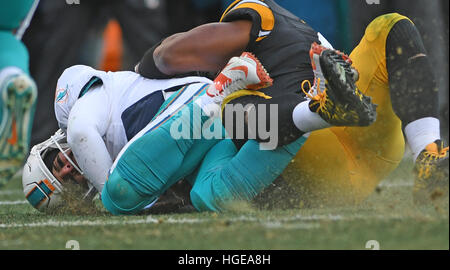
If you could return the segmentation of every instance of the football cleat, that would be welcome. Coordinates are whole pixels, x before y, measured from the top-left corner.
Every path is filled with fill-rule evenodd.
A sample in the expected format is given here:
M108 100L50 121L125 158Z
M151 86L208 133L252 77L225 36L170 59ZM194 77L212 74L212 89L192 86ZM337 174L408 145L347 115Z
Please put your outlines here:
M215 98L216 102L219 103L228 95L239 90L256 90L271 86L273 82L268 73L258 59L253 54L245 52L238 57L232 57L225 67L216 78L213 84L208 88L206 92L208 96Z
M0 178L0 187L6 184L22 166L28 153L37 95L37 88L35 83L32 78L25 74L18 75L16 74L6 78L0 85Z
M308 79L302 82L302 89L310 100L309 106L311 111L318 113L325 121L334 126L368 126L376 120L376 105L372 103L371 97L366 96L356 87L355 83L358 78L358 72L351 66L352 62L350 58L342 52L335 50L313 43L310 52L311 63L315 77L312 88ZM304 89L304 84L309 84L309 92Z
M314 75L314 83L312 87L310 89L309 94L312 96L316 96L318 93L318 89L325 89L325 79L322 72L320 64L320 55L326 48L314 42L311 46L310 52L309 52Z
M414 203L419 204L430 202L438 197L445 196L448 194L449 184L449 147L444 147L444 142L440 140L436 140L435 142L428 144L422 152L417 157L413 171L415 179L413 190L413 199Z

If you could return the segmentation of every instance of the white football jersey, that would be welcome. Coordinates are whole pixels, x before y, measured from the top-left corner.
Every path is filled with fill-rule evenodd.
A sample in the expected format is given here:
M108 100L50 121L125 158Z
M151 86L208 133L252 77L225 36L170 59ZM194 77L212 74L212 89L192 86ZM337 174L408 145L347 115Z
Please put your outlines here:
M187 84L196 82L211 83L209 79L201 77L189 77L183 78L162 80L148 79L144 78L136 73L123 71L125 72L109 72L108 74L113 83L104 85L100 90L105 92L108 102L105 106L109 108L108 118L103 120L107 127L104 136L105 143L110 153L111 157L115 158L122 148L128 141L123 123L122 114L131 106L150 94L162 90L162 94L165 100L174 92L166 92L165 90L174 88L178 89ZM85 110L90 110L91 106L86 106ZM102 104L99 99L97 104ZM95 104L89 104L93 106L99 106ZM87 92L87 97L89 96Z
M131 138L129 132L127 138L127 128L131 126L136 129L135 122L147 121L144 126L152 119L136 119L139 110L148 110L149 105L156 106L153 110L158 110L162 102L175 91L184 85L196 82L212 83L209 79L202 77L190 77L162 80L147 79L134 72L123 71L119 72L103 72L95 71L92 76L87 75L79 82L74 82L69 78L59 79L55 100L55 113L61 128L66 127L67 140L74 154L75 158L85 175L99 192L101 192L111 166L120 151ZM82 87L94 76L101 79L102 84L89 88L86 93L79 97L79 93L83 91ZM70 106L58 104L58 102L71 99L71 95L74 100ZM155 98L163 99L159 102L152 102ZM79 76L75 76L74 80L78 80ZM172 92L167 92L169 88Z

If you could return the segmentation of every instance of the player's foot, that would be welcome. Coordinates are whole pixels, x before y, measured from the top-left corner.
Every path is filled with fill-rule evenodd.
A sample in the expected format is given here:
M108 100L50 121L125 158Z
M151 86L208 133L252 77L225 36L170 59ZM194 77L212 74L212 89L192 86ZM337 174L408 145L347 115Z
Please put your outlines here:
M7 183L22 166L28 152L35 106L37 95L37 89L33 80L28 76L24 74L18 75L8 76L0 85L0 178L0 187Z
M326 48L314 42L311 46L310 53L309 51L311 63L313 69L314 77L314 83L312 87L310 88L309 93L312 96L316 96L318 93L318 89L325 89L325 79L323 76L322 70L320 64L320 56L323 50L327 49Z
M334 126L368 126L376 120L376 105L372 103L371 98L366 96L356 87L355 83L358 78L358 74L356 70L351 67L351 59L343 53L336 50L329 49L315 43L313 43L310 52L310 56L313 69L315 75L314 84L306 94L311 100L309 104L311 111L316 112L327 122ZM302 90L305 83L310 83L306 79L302 84Z
M273 82L268 73L258 59L253 54L245 52L238 57L231 58L229 62L216 78L213 85L208 88L206 92L208 96L213 97L219 101L218 104L225 97L234 92L240 90L255 90L271 86Z
M323 75L320 63L320 56L323 51L327 49L326 47L320 45L315 42L313 42L309 53L314 75L314 83L309 92L310 95L314 96L318 94L317 89L325 89L325 79ZM344 67L348 73L351 73L355 81L359 80L359 75L355 68L351 68L351 66L345 65ZM335 51L343 56L342 60L347 62L351 65L352 63L351 59L346 55L339 51Z
M448 194L449 184L449 146L445 147L444 142L440 140L436 140L435 142L427 145L417 158L415 163L414 170L415 181L413 191L413 199L416 204L420 204L427 203L438 197L445 196Z

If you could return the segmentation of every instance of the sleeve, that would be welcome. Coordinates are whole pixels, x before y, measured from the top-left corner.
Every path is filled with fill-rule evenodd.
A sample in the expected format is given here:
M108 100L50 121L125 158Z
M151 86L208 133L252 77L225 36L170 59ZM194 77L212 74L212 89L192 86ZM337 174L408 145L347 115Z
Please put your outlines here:
M106 181L108 173L113 161L106 147L103 137L106 133L109 121L109 100L103 87L95 91L91 91L77 101L70 113L68 121L67 140L78 164L83 171L84 175L97 190L101 192L104 184Z
M254 46L265 38L270 34L273 29L275 24L275 20L273 12L267 4L261 1L255 0L250 1L236 1L229 6L225 11L221 17L220 22L229 22L239 20L251 20L253 24L250 35L250 41L248 45L246 50L252 50Z

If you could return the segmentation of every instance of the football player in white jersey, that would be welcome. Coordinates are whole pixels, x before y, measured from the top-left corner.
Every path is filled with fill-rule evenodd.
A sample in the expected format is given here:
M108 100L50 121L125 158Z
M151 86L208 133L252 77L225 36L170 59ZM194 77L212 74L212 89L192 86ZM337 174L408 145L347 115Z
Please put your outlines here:
M56 204L58 200L57 196L51 197L44 191L51 190L52 194L63 188L60 182L73 181L84 186L86 193L92 195L101 191L108 175L108 171L117 155L122 148L135 133L146 126L159 109L162 103L173 93L184 86L192 85L191 89L213 82L205 77L188 77L176 79L160 80L146 79L133 72L103 72L84 65L77 65L68 68L63 72L58 81L55 96L55 113L60 129L50 139L33 147L27 164L40 161L39 171L33 171L36 167L25 165L23 178L24 182L25 194L32 205L39 209L48 207L52 203ZM42 179L35 175L44 169L44 164L48 170ZM47 183L40 181L45 178ZM41 188L46 184L48 188ZM25 179L31 181L29 184Z
M77 65L66 69L58 80L55 101L55 113L60 127L67 136L67 140L77 161L86 176L90 180L97 190L101 191L109 169L118 153L129 140L139 131L147 125L165 100L178 89L188 85L192 88L213 82L205 77L192 77L164 80L152 80L146 79L133 72L108 72L98 71L86 66Z
M67 68L58 79L55 95L55 113L60 129L50 138L44 142L34 146L24 168L23 179L24 191L27 198L34 207L40 210L44 210L59 203L60 199L57 195L64 189L61 183L72 182L82 185L86 198L90 198L97 192L101 192L108 176L108 172L119 152L131 138L144 128L155 116L163 103L174 93L178 93L171 101L171 109L183 105L201 90L211 87L215 89L215 85L209 78L196 76L161 80L147 79L134 72L108 72L100 71L84 65L78 65ZM210 104L220 104L223 97L231 88L229 84L226 90L212 97L205 95L203 101L205 108ZM254 73L242 80L238 80L236 90L246 86L245 81L249 84L259 83L262 76ZM272 83L268 73L264 75L265 83ZM234 61L240 64L245 63L239 58L235 57Z

